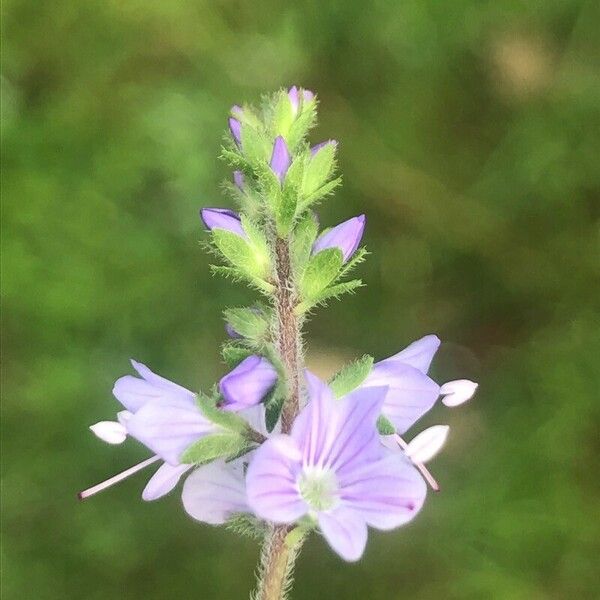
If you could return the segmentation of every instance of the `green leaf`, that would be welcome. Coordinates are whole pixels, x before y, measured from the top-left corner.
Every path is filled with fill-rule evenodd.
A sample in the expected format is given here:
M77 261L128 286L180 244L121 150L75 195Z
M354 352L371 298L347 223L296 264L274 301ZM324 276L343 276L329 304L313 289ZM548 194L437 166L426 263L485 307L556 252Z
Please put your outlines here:
M272 432L279 419L285 398L285 394L286 390L281 378L279 378L276 386L267 396L264 401L265 407L265 418L267 431L270 433Z
M373 357L365 354L363 357L343 367L332 379L330 386L336 398L340 398L357 388L363 383L371 371L373 364Z
M330 299L339 299L340 296L346 293L354 293L355 290L364 285L361 280L356 279L348 282L344 282L330 287L325 290L314 298L310 300L302 301L295 309L296 314L300 315L308 311L316 305L325 305Z
M216 404L216 398L199 393L197 401L202 413L213 423L226 429L235 432L242 433L248 429L248 425L246 421L236 414L228 411L224 411L218 408Z
M338 275L342 266L343 260L343 256L340 248L328 248L319 252L312 257L309 262L303 276L300 287L302 297L306 300L314 299L328 287L335 279Z
M221 353L226 364L231 368L233 368L254 352L251 349L231 343L225 343L222 348Z
M316 123L316 104L315 100L307 102L302 101L300 113L296 118L291 126L286 139L287 145L291 152L295 151L297 147L307 135L309 131Z
M232 328L243 337L257 340L263 337L268 332L269 322L264 313L254 308L234 308L225 310L224 314L227 321Z
M380 415L378 419L377 424L378 431L380 435L392 435L396 433L396 430L393 424L384 416Z
M276 225L278 235L283 238L287 237L293 225L296 213L297 203L297 193L295 189L290 186L286 186L281 195L276 215Z
M204 464L223 457L228 458L238 455L251 447L247 439L238 433L232 432L210 434L202 438L187 448L182 455L180 459L182 463L191 464Z
M272 149L267 136L256 128L246 123L242 123L241 134L241 146L244 154L251 163L255 164L269 160Z
M310 258L313 246L318 234L318 224L313 213L308 211L298 223L295 229L291 247L292 259L295 271L298 277L301 278L307 263Z
M216 246L224 257L235 267L239 268L249 276L261 279L267 275L270 259L265 243L264 247L258 238L250 238L250 234L248 233L249 240L229 231L217 228L212 231L213 239Z
M332 193L341 183L341 177L339 177L327 183L326 183L314 192L307 196L303 198L299 205L299 211L303 211L311 205L318 201L324 197Z
M304 196L309 196L321 188L328 180L332 173L335 166L335 144L331 143L321 148L308 162L305 168L302 186L302 192Z
M272 121L273 137L280 136L286 137L294 119L291 102L290 101L287 92L282 90L277 95L277 100L274 107Z

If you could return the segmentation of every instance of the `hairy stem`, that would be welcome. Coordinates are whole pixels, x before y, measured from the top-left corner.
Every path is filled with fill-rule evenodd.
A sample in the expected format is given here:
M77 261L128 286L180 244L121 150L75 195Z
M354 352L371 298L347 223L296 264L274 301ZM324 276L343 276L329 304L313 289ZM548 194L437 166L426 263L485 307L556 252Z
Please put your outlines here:
M278 329L276 342L279 354L286 372L286 381L288 388L288 395L283 405L281 417L282 433L288 433L299 410L300 360L300 325L294 311L296 300L296 295L292 271L288 241L276 236L275 243L275 251L277 286L275 296L275 305L278 322Z
M301 334L299 321L294 311L297 298L293 277L288 240L275 236L274 247L276 274L275 308L277 317L276 346L285 371L287 394L282 408L281 417L282 433L289 433L300 408ZM266 537L263 548L260 567L258 588L254 596L255 600L280 600L285 598L291 584L293 567L299 548L299 543L290 549L285 539L290 531L289 525L275 525Z

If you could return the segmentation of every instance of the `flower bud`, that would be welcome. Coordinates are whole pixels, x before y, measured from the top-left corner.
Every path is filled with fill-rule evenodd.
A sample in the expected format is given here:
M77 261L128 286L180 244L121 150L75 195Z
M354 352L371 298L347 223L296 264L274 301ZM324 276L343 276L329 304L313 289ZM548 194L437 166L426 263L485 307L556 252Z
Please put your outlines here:
M277 380L277 372L270 362L264 358L256 355L252 355L245 359L235 368L221 379L219 383L219 389L224 399L223 408L232 411L238 411L260 403L264 396L275 384Z
M298 113L300 105L300 91L294 84L288 91L288 95L292 109L293 114L295 117ZM302 98L304 102L309 102L314 98L314 94L309 90L302 90Z
M237 146L241 148L241 125L240 121L232 117L230 117L228 121L230 132Z
M319 236L315 242L312 250L313 254L328 248L338 247L342 252L344 262L347 262L355 252L359 245L363 235L366 218L364 214L350 219L340 224Z
M242 171L237 170L233 172L233 181L237 188L243 191L245 180L244 176L242 172Z
M272 170L281 182L283 181L291 163L291 158L285 141L282 136L278 136L275 140L271 157L270 166Z
M335 149L339 143L335 140L331 139L320 143L314 146L310 149L311 155L311 157L313 157L323 148L331 144Z
M243 229L239 215L232 210L219 208L203 208L200 212L201 219L208 230L219 229L223 229L245 238L247 237Z

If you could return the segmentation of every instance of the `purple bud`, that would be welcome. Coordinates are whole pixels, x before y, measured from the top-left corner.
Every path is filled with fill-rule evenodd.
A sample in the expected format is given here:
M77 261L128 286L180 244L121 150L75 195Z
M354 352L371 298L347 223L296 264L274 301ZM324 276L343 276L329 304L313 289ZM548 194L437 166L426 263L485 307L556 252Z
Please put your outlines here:
M355 252L359 245L363 235L366 219L365 215L361 215L343 222L322 234L315 242L312 250L313 254L328 248L338 247L342 252L344 262L347 262Z
M244 337L242 336L228 323L225 324L225 329L227 334L230 338L237 339Z
M238 118L242 116L243 114L243 109L239 105L235 105L230 109L231 114Z
M277 381L277 372L270 362L264 358L256 355L251 355L243 361L235 368L221 379L219 383L219 389L224 399L223 408L232 411L238 411L258 404Z
M291 158L285 141L282 136L278 136L275 140L270 163L270 167L277 176L280 182L282 182L291 164Z
M311 156L313 157L323 148L331 144L335 149L339 143L335 140L328 140L323 142L322 142L312 147L310 151L311 152Z
M233 177L234 183L239 189L243 191L244 185L244 176L242 172L238 170L237 170L233 172Z
M201 218L208 230L219 229L224 229L240 236L246 239L246 235L243 229L239 215L232 210L219 208L203 208L200 212Z
M228 121L231 134L239 148L241 146L241 122L231 116Z
M308 102L313 100L314 98L314 94L312 91L308 90L304 89L306 90L303 90L303 98L304 102Z
M298 111L299 107L299 101L300 101L298 88L294 84L288 91L288 95L292 109L294 115L296 115Z

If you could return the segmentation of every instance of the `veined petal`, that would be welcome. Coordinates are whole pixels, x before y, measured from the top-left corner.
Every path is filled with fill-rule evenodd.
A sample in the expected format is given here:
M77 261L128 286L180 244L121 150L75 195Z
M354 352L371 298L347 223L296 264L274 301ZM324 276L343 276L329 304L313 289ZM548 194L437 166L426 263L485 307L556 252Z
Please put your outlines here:
M239 365L221 379L219 383L219 389L225 400L224 408L228 410L240 410L258 404L277 381L277 372L271 363L263 357L252 355L243 360Z
M358 462L340 478L340 497L343 505L347 506L360 513L362 517L370 526L384 530L392 529L408 522L416 515L423 505L426 495L426 484L415 468L407 460L396 453L386 452L379 460L362 464Z
M235 461L228 463L221 459L195 469L193 473L184 482L182 497L183 504L187 513L195 519L204 522L215 525L223 524L232 514L249 511L246 496L243 469L241 461Z
M167 463L163 463L148 482L142 493L143 500L148 501L153 501L169 493L177 484L183 474L193 467L192 465L184 464L173 466Z
M181 455L191 444L206 435L215 431L215 426L207 420L196 406L188 406L170 405L159 403L152 403L144 406L131 417L126 423L127 432L173 466L177 466Z
M374 365L373 369L361 387L388 385L389 387L382 410L383 414L393 423L399 433L403 433L409 428L421 417L433 407L439 395L439 387L434 381L417 369L399 361L388 359Z
M142 379L129 375L122 377L116 381L112 391L114 395L128 411L135 412L148 403L163 402L185 406L195 405L195 397L192 392L152 372L149 368L142 364L132 360L131 363Z
M351 562L356 561L361 558L365 548L368 534L367 525L359 513L341 506L332 511L320 513L318 517L319 526L325 538L333 550L345 560Z
M422 373L427 374L431 363L440 345L440 340L436 335L430 334L419 339L413 342L404 349L386 360L392 361L398 361L411 366L421 371Z
M248 503L252 510L261 518L279 523L292 523L308 512L308 507L299 494L297 483L297 477L301 467L302 455L294 440L288 435L279 434L271 437L259 447L249 465L246 477Z
M89 429L100 439L107 443L116 445L123 443L128 435L125 428L120 422L110 421L102 421L90 426Z

